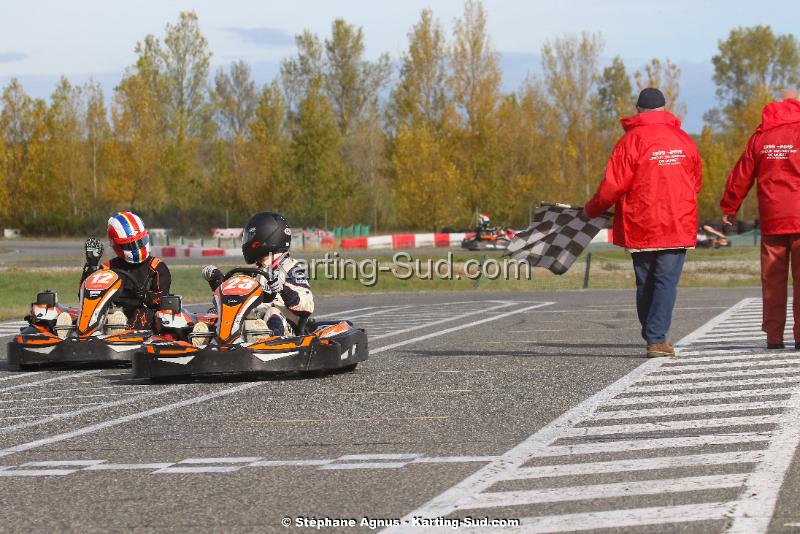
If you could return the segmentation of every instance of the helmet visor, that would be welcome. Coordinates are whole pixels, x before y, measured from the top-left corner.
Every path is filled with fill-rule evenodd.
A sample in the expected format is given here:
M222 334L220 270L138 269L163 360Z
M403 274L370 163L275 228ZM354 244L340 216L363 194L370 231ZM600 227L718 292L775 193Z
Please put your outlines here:
M149 236L145 234L141 239L127 243L116 244L120 249L124 251L135 252L146 248L149 244Z

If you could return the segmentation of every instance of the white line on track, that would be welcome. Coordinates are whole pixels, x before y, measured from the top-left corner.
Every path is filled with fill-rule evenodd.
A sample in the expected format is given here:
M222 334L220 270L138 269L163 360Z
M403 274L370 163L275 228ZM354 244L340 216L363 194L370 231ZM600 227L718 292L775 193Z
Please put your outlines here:
M792 354L776 357L764 354L763 345L746 346L737 342L748 336L717 332L743 313L743 321L755 326L761 319L757 299L744 299L678 342L680 360L653 359L559 417L515 447L403 518L408 522L388 532L415 532L414 517L436 518L454 515L491 515L491 509L517 508L515 514L523 523L509 532L556 532L604 528L613 529L702 521L729 521L730 532L759 534L767 530L783 479L800 440L800 381ZM612 497L654 496L676 494L705 490L711 499L716 493L724 502L633 508L630 499L619 509L592 512L592 501ZM555 478L579 475L590 477L598 473L619 473L627 471L643 471L642 479L620 482L556 483ZM526 518L525 507L536 503L575 502L572 513ZM721 466L728 473L676 476L662 471L711 465ZM506 489L503 481L540 480L536 489ZM742 428L770 426L768 430L731 432ZM670 406L666 402L701 402L702 404ZM762 400L735 402L741 398L767 396ZM599 461L586 461L586 455L604 455ZM535 459L548 459L545 466L530 465ZM736 489L736 501L727 502L731 494ZM544 478L555 486L541 486ZM765 409L778 413L763 416ZM719 402L725 398L734 400L729 404ZM762 363L758 358L774 358ZM721 388L726 391L702 391Z
M184 407L201 403L247 390L264 384L260 381L247 383L201 395L142 411L130 414L28 442L5 448L0 450L0 458L20 452L28 451L80 436L100 431L126 423L144 418L169 412ZM452 327L388 345L371 349L370 353L375 354L396 348L443 335L455 331L481 324L494 321L520 313L523 313L552 304L551 302L541 302L511 311L490 316L480 320ZM100 409L111 406L112 402L102 405L88 408ZM116 401L120 404L130 402L138 397ZM166 392L174 392L177 388L162 390ZM8 431L13 427L7 427L1 431ZM100 371L90 371L83 374L95 373ZM68 375L72 377L77 375Z
M403 346L408 344L433 338L481 324L494 321L517 314L526 312L554 304L551 302L541 302L523 308L491 316L464 324L459 325L424 335L380 347L374 349L370 349L370 354L375 354Z
M5 376L0 377L0 381L4 381L13 379L22 378L28 376L34 375L39 373L31 372L18 372L16 373L11 375Z
M12 386L0 388L0 393L3 393L16 390L47 384L58 381L90 375L101 373L101 370L91 370L75 373L64 373L57 376L41 380L19 384Z
M426 321L417 326L413 326L390 331L391 332L369 337L374 340L386 337L394 336L413 331L438 325L446 322L450 322L476 315L481 314L489 313L498 309L506 308L515 304L514 302L506 302L498 305L461 314L433 321Z

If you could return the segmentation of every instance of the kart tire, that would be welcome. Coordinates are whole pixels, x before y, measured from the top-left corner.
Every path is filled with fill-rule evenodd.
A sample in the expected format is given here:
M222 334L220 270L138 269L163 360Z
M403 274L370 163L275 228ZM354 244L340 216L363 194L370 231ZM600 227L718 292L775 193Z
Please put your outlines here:
M331 371L331 374L342 374L352 372L357 368L358 364L359 363L353 363L353 364L345 366L335 369Z

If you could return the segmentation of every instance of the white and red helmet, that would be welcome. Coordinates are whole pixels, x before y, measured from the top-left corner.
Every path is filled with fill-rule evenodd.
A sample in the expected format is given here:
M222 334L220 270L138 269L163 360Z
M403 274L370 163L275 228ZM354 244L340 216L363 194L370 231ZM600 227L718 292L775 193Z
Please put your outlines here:
M127 262L137 264L146 261L150 256L150 242L147 230L141 218L137 215L128 211L120 211L111 216L108 221L108 234L110 243L116 254Z
M479 213L478 219L479 223L479 224L484 225L488 224L490 222L490 218L488 214L484 213Z

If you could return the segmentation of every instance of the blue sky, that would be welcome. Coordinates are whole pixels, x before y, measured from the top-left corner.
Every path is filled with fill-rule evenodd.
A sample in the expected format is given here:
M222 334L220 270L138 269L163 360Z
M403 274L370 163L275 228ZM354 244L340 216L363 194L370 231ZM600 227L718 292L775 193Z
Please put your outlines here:
M307 28L321 35L327 34L332 20L339 17L364 28L368 55L375 58L384 51L397 59L406 46L406 34L424 8L429 7L447 28L462 11L462 0L403 0L381 1L351 0L296 0L292 1L246 0L207 1L141 0L135 2L87 0L19 2L3 0L0 21L0 83L4 84L12 77L18 77L32 95L47 97L60 74L80 83L94 77L110 91L127 65L134 61L133 45L150 32L160 36L166 23L175 21L180 10L196 10L213 54L215 67L240 58L252 63L257 81L267 82L275 75L280 59L293 53L292 36ZM668 57L684 69L683 94L690 110L685 120L688 131L700 131L703 113L715 103L710 57L715 53L718 40L726 37L732 27L768 24L778 33L792 33L800 19L800 3L776 0L764 5L751 1L626 0L485 0L494 47L503 55L504 89L516 89L527 73L539 71L539 52L544 41L566 33L601 32L605 41L604 58L621 55L632 72L652 57Z

